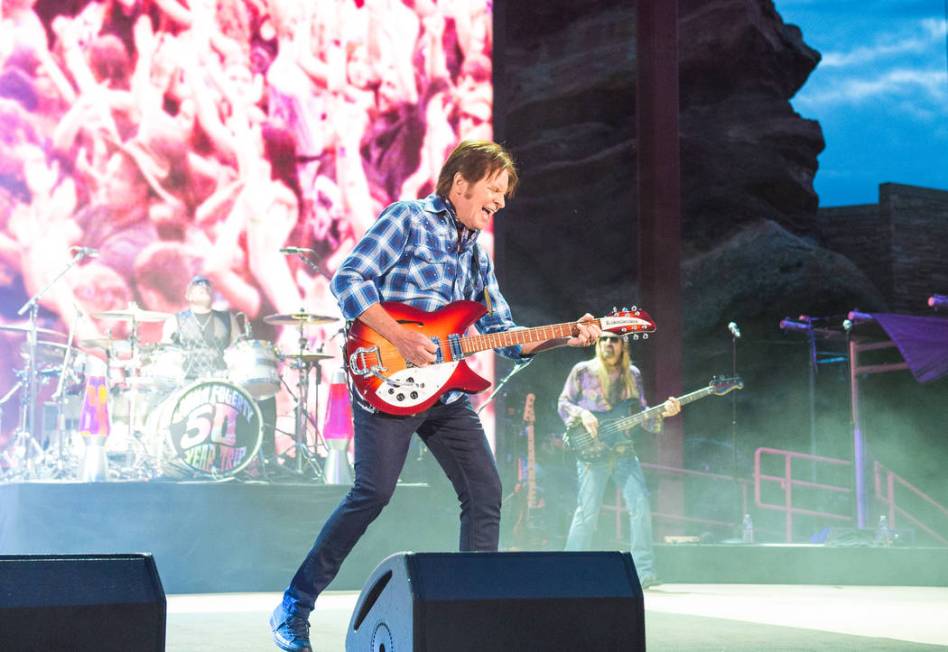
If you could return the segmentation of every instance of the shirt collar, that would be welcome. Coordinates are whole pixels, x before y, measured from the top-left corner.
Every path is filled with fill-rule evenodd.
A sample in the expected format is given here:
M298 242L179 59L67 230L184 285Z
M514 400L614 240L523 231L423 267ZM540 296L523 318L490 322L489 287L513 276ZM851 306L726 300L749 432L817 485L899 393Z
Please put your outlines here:
M427 211L436 214L441 218L447 220L456 233L460 228L461 238L461 249L465 250L471 247L477 239L481 231L470 229L458 221L454 207L449 201L437 194L433 193L422 200L423 208Z

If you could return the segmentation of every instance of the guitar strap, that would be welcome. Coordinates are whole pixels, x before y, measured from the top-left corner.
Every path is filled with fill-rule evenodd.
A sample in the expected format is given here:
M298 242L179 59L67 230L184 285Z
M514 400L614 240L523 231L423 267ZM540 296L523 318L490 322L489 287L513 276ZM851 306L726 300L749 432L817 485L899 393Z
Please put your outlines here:
M477 243L474 243L472 250L472 277L475 279L480 278L482 286L482 290L484 295L484 305L486 306L488 315L493 315L492 303L487 288L487 282L482 273L479 257L479 247Z

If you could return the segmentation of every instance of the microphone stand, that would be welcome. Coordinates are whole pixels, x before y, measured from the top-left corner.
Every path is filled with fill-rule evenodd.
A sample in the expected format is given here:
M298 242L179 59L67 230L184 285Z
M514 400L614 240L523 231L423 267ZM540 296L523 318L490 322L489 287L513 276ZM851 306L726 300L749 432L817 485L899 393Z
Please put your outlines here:
M737 516L737 522L741 522L743 515L748 513L748 506L745 493L739 479L740 475L738 468L737 419L737 392L731 392L731 410L732 414L731 425L732 467L732 476L735 482L737 491L741 501L741 511ZM728 325L731 338L731 378L737 378L737 342L740 337L740 330L736 325L732 328L733 323Z
M56 390L51 398L55 401L56 409L56 424L58 443L56 469L53 477L64 478L66 466L64 452L64 441L67 435L65 412L66 390L65 385L67 374L73 375L72 367L75 350L74 341L76 326L79 320L84 318L84 314L75 304L76 318L70 325L67 341L67 346L61 368Z
M36 417L37 379L36 356L39 300L71 269L89 254L86 250L79 249L65 267L51 280L22 306L17 310L17 315L21 316L29 310L30 329L28 333L28 361L26 378L25 409L21 417L20 430L36 445Z
M524 358L515 362L513 367L507 375L498 382L496 387L482 404L477 408L476 413L479 414L496 396L507 383L511 380L513 376L520 372L524 369L533 361L534 357Z
M296 251L295 253L299 259L305 263L311 270L317 273L321 272L319 265L312 259L316 256L311 252Z
M731 438L733 462L732 463L732 473L735 480L738 476L737 430L737 408L736 404L737 396L737 392L731 392L731 406L732 410L731 431ZM737 343L738 337L736 329L731 329L731 374L732 378L737 378ZM746 505L744 505L742 513L746 513Z

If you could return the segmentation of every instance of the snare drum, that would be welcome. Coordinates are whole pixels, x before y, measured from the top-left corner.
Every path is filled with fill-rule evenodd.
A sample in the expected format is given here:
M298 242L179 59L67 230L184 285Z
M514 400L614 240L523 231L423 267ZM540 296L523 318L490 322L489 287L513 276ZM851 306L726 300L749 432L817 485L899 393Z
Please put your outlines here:
M277 355L273 346L270 342L259 340L244 340L234 344L224 352L224 358L227 364L229 379L243 387L256 399L265 399L274 396L280 388L280 380L277 364Z
M200 475L227 477L237 474L253 461L261 446L263 431L263 421L259 407L247 391L231 383L214 380L206 380L193 383L175 392L153 414L148 435L165 447L159 453L159 466L174 460Z

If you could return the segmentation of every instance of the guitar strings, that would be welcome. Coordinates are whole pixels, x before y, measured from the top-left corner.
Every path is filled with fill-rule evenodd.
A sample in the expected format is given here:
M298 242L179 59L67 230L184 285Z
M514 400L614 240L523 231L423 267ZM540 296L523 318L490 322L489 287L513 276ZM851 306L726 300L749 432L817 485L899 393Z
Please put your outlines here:
M567 322L565 323L533 327L495 333L486 333L468 336L464 335L460 336L459 343L463 346L465 342L469 343L475 338L482 337L486 338L503 336L506 333L514 333L520 335L533 335L538 334L545 330L553 330L567 326L573 327L578 324L575 322ZM398 352L397 348L382 337L385 342L384 344L374 344L380 353L387 353ZM429 340L435 342L440 349L450 351L450 341L447 339L438 338ZM479 350L481 351L496 347L490 346ZM516 342L512 345L527 343L526 342ZM539 341L531 338L526 341ZM470 353L475 353L480 351L473 351Z

